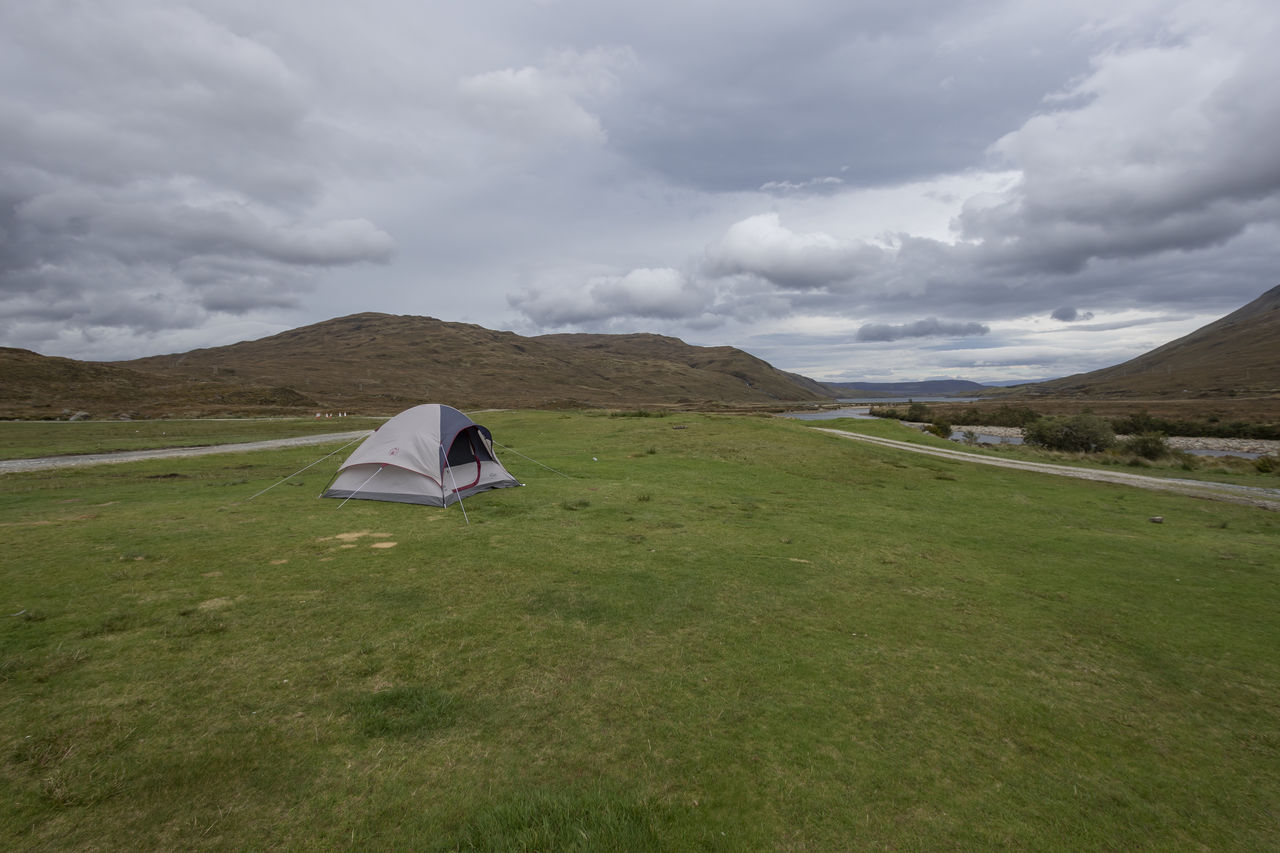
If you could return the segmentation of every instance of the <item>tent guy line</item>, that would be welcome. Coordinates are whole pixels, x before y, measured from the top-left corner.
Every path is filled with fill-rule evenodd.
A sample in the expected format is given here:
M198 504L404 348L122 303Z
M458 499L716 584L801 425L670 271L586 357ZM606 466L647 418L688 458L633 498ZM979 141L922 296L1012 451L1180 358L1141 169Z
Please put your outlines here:
M508 451L524 459L540 466L567 479L574 479L572 476L564 473L524 454L508 446L503 445L496 441L491 441L494 445L506 451Z
M246 502L255 498L274 488L284 482L300 474L319 463L340 452L361 439L368 436L363 434L353 439L340 447L320 458L315 460L292 474L285 477L246 499Z

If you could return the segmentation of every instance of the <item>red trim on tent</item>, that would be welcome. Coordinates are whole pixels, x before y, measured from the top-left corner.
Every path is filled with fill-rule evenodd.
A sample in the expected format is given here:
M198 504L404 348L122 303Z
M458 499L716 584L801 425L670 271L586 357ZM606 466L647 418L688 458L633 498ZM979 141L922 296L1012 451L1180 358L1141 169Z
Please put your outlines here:
M456 494L460 491L476 485L480 481L482 470L482 462L476 453L474 445L472 442L472 437L468 430L464 430L458 434L467 433L467 446L471 451L472 459L475 464L476 468L475 478L471 482L461 486L457 486L455 481L455 487L452 492ZM449 465L446 452L446 464L451 472L456 466ZM457 437L454 438L456 443Z

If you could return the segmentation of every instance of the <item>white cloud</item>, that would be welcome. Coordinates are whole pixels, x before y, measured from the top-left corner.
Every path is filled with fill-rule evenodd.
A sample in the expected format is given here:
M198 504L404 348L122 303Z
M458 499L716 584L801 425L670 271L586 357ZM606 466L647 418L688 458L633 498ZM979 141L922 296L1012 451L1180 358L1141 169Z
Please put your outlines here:
M582 55L564 50L555 54L545 67L529 66L493 70L465 77L458 82L458 93L461 110L476 125L517 145L552 139L573 140L591 143L604 143L607 134L600 120L583 104L612 93L618 85L616 69L627 66L632 58L626 50L594 50Z
M709 276L721 277L744 273L758 276L780 287L804 290L831 286L846 282L882 262L883 250L861 242L838 238L824 232L799 233L784 227L777 213L764 213L736 222L706 250L704 269Z
M599 275L589 278L584 286L571 282L560 287L535 287L509 297L512 305L539 324L553 327L606 321L619 316L660 319L695 318L709 307L712 294L688 279L680 271L669 268L641 268L622 275Z

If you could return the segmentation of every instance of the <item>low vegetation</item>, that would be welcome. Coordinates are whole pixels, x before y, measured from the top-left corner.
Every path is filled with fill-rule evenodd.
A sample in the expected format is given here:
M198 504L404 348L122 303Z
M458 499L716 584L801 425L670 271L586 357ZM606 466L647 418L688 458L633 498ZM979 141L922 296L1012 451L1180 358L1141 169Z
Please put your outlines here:
M1109 422L1095 415L1087 414L1040 418L1028 424L1023 430L1023 439L1026 444L1047 449L1067 452L1098 453L1109 449L1116 444L1116 435Z
M1274 487L1273 475L1280 474L1280 457L1264 455L1254 459L1231 456L1200 456L1172 448L1166 435L1155 433L1113 437L1109 444L1106 439L1108 418L1088 422L1098 431L1094 439L1094 445L1105 445L1105 450L1069 449L1071 431L1032 427L1028 431L1042 439L1038 444L980 444L976 431L967 425L961 433L923 404L913 404L924 408L913 413L921 419L913 422L927 424L926 432L941 437L945 434L962 442L976 453L991 454L1034 461L1045 461L1089 467L1111 467L1119 465L1144 468L1144 473L1159 476L1213 480L1267 488ZM889 436L908 441L924 440L916 430L899 431L891 422L896 414L905 420L906 409L876 408L872 413L885 420L873 421L844 419L826 422L835 428ZM1071 420L1075 415L1058 415L1032 420L1030 424L1048 427ZM873 427L877 422L885 425L883 429ZM1060 445L1055 439L1065 437Z
M0 568L0 829L12 849L826 850L841 849L1272 849L1280 833L1273 806L1280 798L1280 643L1277 515L1256 509L934 459L841 440L783 419L672 414L664 419L502 411L485 415L507 463L529 486L489 493L450 509L316 499L331 469L288 477L332 447L308 448L9 475L0 480L0 527L14 544ZM54 450L67 425L50 424L46 447Z
M1094 414L1087 405L1076 402L1070 412L1061 412L1062 404L1039 409L1028 406L1001 404L997 406L985 406L912 402L907 406L873 406L870 413L874 416L907 421L929 423L937 421L968 425L1025 428L1042 418L1063 417L1080 414ZM1122 414L1094 415L1107 421L1113 433L1122 435L1159 434L1170 436L1280 440L1280 422L1271 421L1261 422L1223 418L1211 412L1202 418L1153 415L1144 408Z

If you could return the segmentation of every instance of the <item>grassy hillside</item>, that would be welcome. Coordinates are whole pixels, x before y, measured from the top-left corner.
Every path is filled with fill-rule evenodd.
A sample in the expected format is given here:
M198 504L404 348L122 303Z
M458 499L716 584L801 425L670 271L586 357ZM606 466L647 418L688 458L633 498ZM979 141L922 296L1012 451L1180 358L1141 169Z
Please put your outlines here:
M0 350L0 417L58 417L83 409L100 418L123 413L175 417L229 413L276 414L322 409L390 414L423 402L445 402L465 409L518 406L562 408L569 406L723 406L762 405L830 399L832 392L815 382L780 370L733 347L699 347L658 335L552 335L529 337L430 318L369 313L339 318L254 341L117 363L88 363L42 356L22 350Z
M86 362L37 354L28 350L0 347L0 418L66 418L84 410L97 418L152 416L171 416L175 413L200 414L225 411L269 413L295 412L300 408L316 408L317 402L290 388L227 381L229 374L214 372L208 377L160 374L111 363Z
M909 456L820 434L795 421L725 416L613 417L551 412L487 413L505 463L528 485L472 498L466 512L381 503L316 499L331 471L317 466L248 503L245 499L324 454L325 447L6 476L0 480L0 528L22 544L1 565L0 830L15 849L824 850L828 849L1271 850L1280 838L1280 681L1276 515L1260 510Z
M1122 364L1096 371L1018 388L1014 393L1020 395L1162 398L1245 396L1280 397L1280 285L1242 308L1194 332Z
M820 399L829 396L817 383L802 382L741 351L730 347L695 347L673 338L654 335L550 335L531 337L429 318L366 313L343 317L258 340L177 355L147 358L126 363L136 369L176 376L236 378L250 384L282 384L314 397L325 407L382 406L388 413L419 402L444 401L464 409L488 406L614 405L771 402Z

